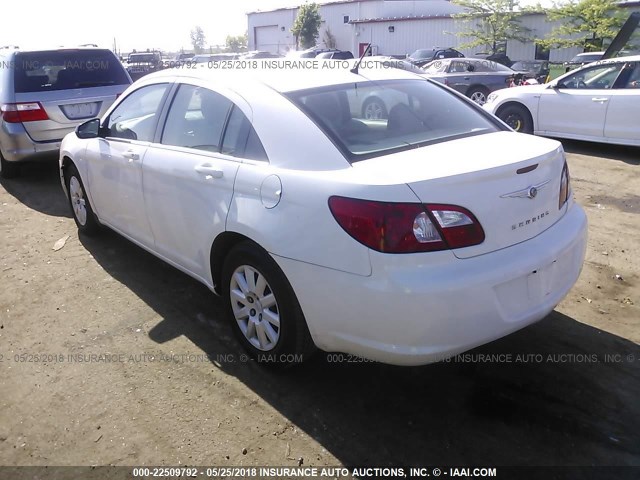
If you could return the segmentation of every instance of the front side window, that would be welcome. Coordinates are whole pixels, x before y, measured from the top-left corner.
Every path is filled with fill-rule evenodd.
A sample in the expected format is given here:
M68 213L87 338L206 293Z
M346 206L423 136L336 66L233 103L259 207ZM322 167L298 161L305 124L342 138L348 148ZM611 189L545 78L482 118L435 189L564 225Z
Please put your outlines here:
M185 84L181 84L169 110L161 141L162 144L205 150L215 152L219 152L224 126L233 103L223 96L206 88Z
M559 81L560 88L575 89L608 89L612 88L624 64L619 63L617 64L607 64L595 66L580 70L565 77Z
M164 96L169 84L155 84L138 89L126 97L112 112L108 117L106 126L108 130L107 136L111 137L150 142L153 141L157 119Z
M345 155L350 161L354 161L463 137L498 131L500 127L484 114L438 85L425 80L392 80L377 82L365 82L312 89L289 93L289 98L314 121ZM386 114L376 119L367 118L367 107L375 101Z

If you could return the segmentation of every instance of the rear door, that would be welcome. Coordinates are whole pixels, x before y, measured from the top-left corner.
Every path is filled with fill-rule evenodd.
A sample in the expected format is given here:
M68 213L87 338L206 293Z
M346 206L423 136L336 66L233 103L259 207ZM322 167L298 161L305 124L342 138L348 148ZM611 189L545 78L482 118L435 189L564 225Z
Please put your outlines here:
M611 98L605 121L605 137L620 142L636 145L640 145L640 126L638 122L640 115L640 62L635 62L628 65L626 75L622 78L618 88L614 89L610 92Z
M538 111L538 130L544 133L575 136L603 137L604 133L605 121L613 87L624 63L615 63L611 64L601 64L579 70L561 80L557 88L547 88L541 94Z
M101 220L137 241L149 247L153 247L153 238L147 218L142 189L142 167L149 144L153 141L158 121L159 113L167 95L170 83L163 83L144 86L130 93L111 113L103 122L103 128L107 129L106 137L91 140L86 151L89 189L95 211Z
M59 141L80 123L85 120L102 116L120 94L127 88L131 81L117 58L109 50L91 49L72 49L36 52L21 52L17 54L14 72L15 103L28 103L39 102L46 113L47 119L23 123L26 131L33 140L39 142L48 142Z
M210 249L214 238L225 230L227 215L232 198L235 179L247 141L249 123L242 110L226 96L199 85L186 83L180 85L171 103L160 141L148 149L143 166L143 176L144 200L147 206L148 217L155 241L155 250L168 259L200 278L208 279Z

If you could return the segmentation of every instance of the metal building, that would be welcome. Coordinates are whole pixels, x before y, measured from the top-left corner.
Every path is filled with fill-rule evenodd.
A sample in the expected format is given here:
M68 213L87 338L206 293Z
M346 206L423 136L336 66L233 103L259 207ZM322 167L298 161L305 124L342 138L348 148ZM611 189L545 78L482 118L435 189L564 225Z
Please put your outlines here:
M387 55L406 55L419 48L444 47L454 47L469 56L482 52L482 48L463 49L458 46L470 40L454 34L467 29L465 21L451 16L463 9L447 0L338 0L320 4L320 14L323 20L317 44L323 47L334 46L339 49L348 50L357 55L371 42L374 54ZM290 31L297 15L298 7L248 13L248 36L249 50L262 50L283 54L296 49L296 39ZM532 38L542 38L553 29L554 23L548 21L545 14L523 14L521 24L530 30ZM513 60L530 60L539 57L542 53L533 42L523 43L516 41L507 41L506 54ZM560 62L568 60L582 51L576 48L550 50L549 61Z

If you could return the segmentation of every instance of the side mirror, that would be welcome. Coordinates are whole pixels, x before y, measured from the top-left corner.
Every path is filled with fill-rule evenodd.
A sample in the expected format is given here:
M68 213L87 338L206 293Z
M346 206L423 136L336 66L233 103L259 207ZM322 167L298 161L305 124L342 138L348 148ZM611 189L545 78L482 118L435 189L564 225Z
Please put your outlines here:
M81 139L87 139L96 138L99 136L100 128L100 119L96 118L83 123L77 126L75 130L76 136Z

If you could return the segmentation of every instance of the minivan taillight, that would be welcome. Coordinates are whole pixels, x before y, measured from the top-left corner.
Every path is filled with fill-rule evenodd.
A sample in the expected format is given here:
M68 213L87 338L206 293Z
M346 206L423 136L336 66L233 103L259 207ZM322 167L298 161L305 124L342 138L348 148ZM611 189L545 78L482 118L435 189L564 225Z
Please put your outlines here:
M40 103L41 102L32 102L28 103L24 103L4 104L0 107L0 111L5 122L12 123L28 122L35 121L48 120L49 118L46 112Z
M568 166L565 160L561 176L560 188L559 197L559 209L561 209L567 201L569 197L570 193L570 176Z
M329 198L329 207L335 219L344 230L357 241L374 250L385 253L411 253L433 251L466 247L482 243L485 237L483 229L474 215L466 209L459 206L442 204L398 203L382 202L334 196Z

